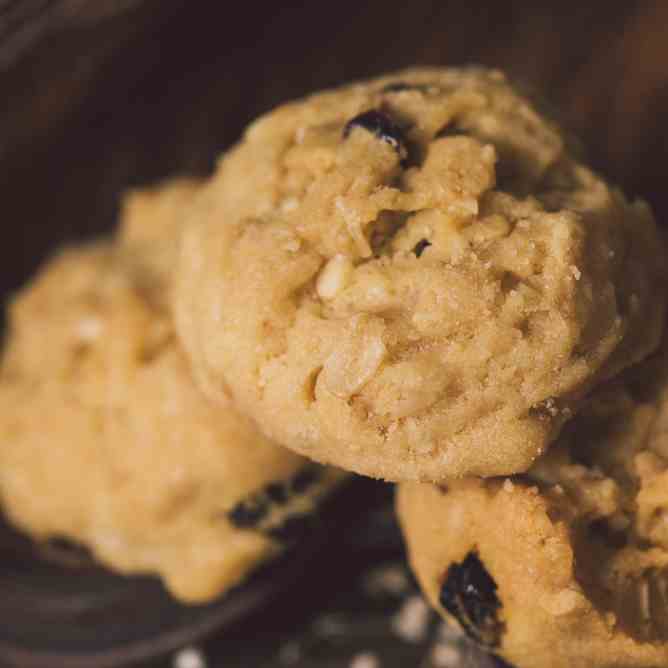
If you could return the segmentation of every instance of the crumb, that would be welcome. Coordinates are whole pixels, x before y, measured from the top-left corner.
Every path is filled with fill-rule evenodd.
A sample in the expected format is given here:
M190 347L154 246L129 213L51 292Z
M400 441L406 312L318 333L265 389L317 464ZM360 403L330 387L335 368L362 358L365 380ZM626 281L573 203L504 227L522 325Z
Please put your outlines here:
M554 418L558 415L558 410L556 406L556 404L553 398L549 398L545 400L545 407Z
M341 618L334 615L323 615L314 621L313 625L313 630L315 634L324 637L340 636L345 634L347 629L347 623Z
M364 588L369 594L376 595L384 593L399 595L405 592L409 586L409 581L404 569L398 565L389 565L371 571L366 577L364 581Z
M205 657L201 650L191 647L187 647L178 652L175 656L173 662L173 668L207 668L207 663Z
M461 658L461 652L455 647L449 644L437 643L433 648L431 654L431 658L434 668L457 668L460 664Z
M371 653L366 652L357 655L353 658L350 664L350 668L380 668L380 664L379 659L375 655Z
M295 642L288 642L279 649L279 662L283 665L291 665L297 662L301 657L301 647Z
M392 627L394 631L402 640L412 643L418 643L424 639L427 631L430 614L430 609L422 597L418 595L414 595L407 599L398 612L392 619Z

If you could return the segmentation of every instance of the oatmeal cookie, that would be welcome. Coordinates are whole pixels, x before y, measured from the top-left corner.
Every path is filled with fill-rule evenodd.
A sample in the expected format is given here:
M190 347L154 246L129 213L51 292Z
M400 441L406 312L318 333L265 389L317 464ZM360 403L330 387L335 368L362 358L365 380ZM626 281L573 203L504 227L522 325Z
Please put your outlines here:
M445 617L458 623L472 639L518 668L654 668L668 664L668 404L666 357L657 362L663 379L654 388L646 375L613 382L596 392L575 419L567 424L553 448L526 474L514 478L452 481L439 486L409 482L400 485L396 504L413 568L428 599ZM644 370L651 376L657 372L654 365Z
M170 275L157 269L173 266L173 250L163 247L159 237L173 248L169 227L157 225L172 208L164 205L175 195L170 185L151 208L148 195L134 196L130 212L126 210L120 243L103 242L64 250L53 259L11 303L6 347L0 369L0 502L10 521L39 540L62 536L87 546L99 561L122 573L157 573L177 598L191 602L207 600L233 587L252 570L298 539L313 526L319 503L342 477L342 473L316 465L264 438L249 419L241 416L231 404L214 406L203 398L192 379L189 364L176 339L168 303ZM140 217L136 208L139 197L145 198Z
M388 480L440 480L453 476L510 474L527 470L577 409L584 395L596 384L649 354L660 341L665 303L664 251L650 209L642 202L631 202L578 160L578 154L556 124L544 116L498 72L480 68L411 70L322 93L281 107L254 122L236 147L223 157L192 210L184 238L175 294L177 326L205 392L215 400L231 392L243 411L254 417L270 437L313 459Z

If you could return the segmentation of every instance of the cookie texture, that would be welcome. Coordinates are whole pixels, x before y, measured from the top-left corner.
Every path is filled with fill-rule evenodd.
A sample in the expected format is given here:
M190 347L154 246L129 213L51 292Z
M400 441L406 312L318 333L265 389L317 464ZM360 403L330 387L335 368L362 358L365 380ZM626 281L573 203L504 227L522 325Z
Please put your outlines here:
M497 71L470 68L411 70L315 95L279 108L251 124L240 143L224 157L192 209L184 238L175 294L177 326L204 390L213 399L230 393L272 438L307 456L363 474L393 480L436 480L472 474L487 476L525 471L556 437L590 388L655 350L661 334L665 304L664 249L647 205L631 202L580 162L571 142Z
M213 406L201 396L190 374L189 364L176 339L168 304L170 276L157 268L173 265L173 252L161 245L160 237L173 248L169 226L160 222L175 213L172 207L162 208L174 195L173 184L162 188L154 207L147 195L139 217L126 210L121 240L65 249L51 260L10 305L7 340L0 372L0 504L10 520L37 539L67 538L88 547L99 561L122 573L158 573L174 596L189 603L207 600L234 586L249 572L300 537L323 498L342 477L337 471L317 466L268 440L230 404ZM245 506L256 508L255 513L242 513ZM146 247L134 237L145 235Z
M600 388L575 419L566 426L551 450L526 474L515 478L453 481L441 486L409 482L399 486L397 507L413 570L430 601L444 616L457 622L472 639L518 668L607 668L656 667L668 664L668 386L665 357L643 367L643 372ZM657 367L662 379L656 382Z
M192 205L201 187L201 181L195 178L175 177L153 186L129 190L122 196L116 240L136 254L141 254L143 263L156 273L171 279L164 284L171 289L173 273L185 216ZM166 297L165 301L172 301Z

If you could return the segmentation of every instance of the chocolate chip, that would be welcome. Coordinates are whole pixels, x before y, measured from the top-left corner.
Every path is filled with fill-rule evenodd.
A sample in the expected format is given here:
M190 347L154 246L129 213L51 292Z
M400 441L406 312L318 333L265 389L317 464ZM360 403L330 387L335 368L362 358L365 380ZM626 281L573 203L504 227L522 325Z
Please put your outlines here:
M376 110L370 110L360 114L349 121L345 126L343 132L344 139L348 138L354 128L359 127L373 134L381 140L389 144L399 154L402 164L407 159L408 153L404 136L402 131L396 123L384 113Z
M476 642L488 648L498 647L503 625L498 619L498 612L501 605L496 593L497 585L484 566L475 552L470 552L462 562L453 564L448 570L440 594L440 601L443 607L458 620L466 634Z
M417 258L420 258L422 254L426 248L432 245L432 244L424 238L417 243L413 249L413 253L415 254Z

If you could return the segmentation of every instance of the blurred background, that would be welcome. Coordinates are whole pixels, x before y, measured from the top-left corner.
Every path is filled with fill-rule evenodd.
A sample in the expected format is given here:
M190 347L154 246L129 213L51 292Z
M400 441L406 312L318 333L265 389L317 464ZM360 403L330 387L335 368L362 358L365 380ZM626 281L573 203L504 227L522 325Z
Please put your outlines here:
M594 165L622 185L628 194L650 200L660 221L668 217L668 198L664 162L668 157L668 2L662 0L615 2L459 0L338 0L334 2L242 2L170 0L0 0L0 183L3 235L0 245L0 298L4 298L19 286L57 244L102 233L113 225L120 193L127 187L151 183L175 172L205 174L218 154L238 139L243 128L253 117L286 100L318 89L412 65L480 63L501 67L538 89L562 112L562 120L582 137ZM298 656L290 665L348 665L337 661L300 664ZM249 665L241 654L227 665ZM401 666L414 665L412 660L401 654ZM354 592L346 605L357 607ZM373 642L384 642L381 631Z
M236 140L247 121L278 103L313 90L415 64L454 64L478 62L501 67L538 88L563 111L563 120L582 135L595 165L623 184L628 193L650 199L661 219L668 213L662 162L668 155L668 3L663 0L587 3L565 0L499 1L395 0L339 0L335 2L235 2L171 0L0 0L0 187L5 234L0 247L0 289L3 294L19 285L48 250L60 241L98 233L112 225L119 193L127 186L148 183L174 172L207 172L215 156Z

